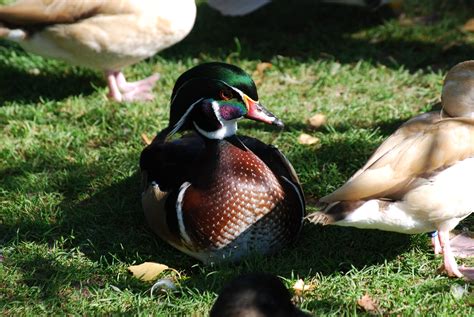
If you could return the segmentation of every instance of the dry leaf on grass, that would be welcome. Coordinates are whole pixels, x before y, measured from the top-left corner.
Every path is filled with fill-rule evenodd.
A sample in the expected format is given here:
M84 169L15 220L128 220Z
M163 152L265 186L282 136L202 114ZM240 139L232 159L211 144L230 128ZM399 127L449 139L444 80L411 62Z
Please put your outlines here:
M267 62L262 62L258 64L255 71L253 72L253 76L263 76L265 70L271 68L272 66L272 64Z
M474 18L469 19L462 27L462 30L470 32L474 32Z
M362 298L358 299L357 302L358 306L360 307L367 312L374 312L378 313L380 310L378 304L367 294L365 294Z
M313 284L305 284L305 283L302 279L298 279L293 286L293 290L294 290L296 296L302 296L304 292L313 290L316 286Z
M268 69L272 67L272 64L267 62L262 62L258 64L255 71L253 72L252 77L253 77L256 84L259 85L262 83L264 77L264 73L266 69Z
M320 139L304 133L298 137L298 141L300 144L307 145L313 145L318 144L320 143Z
M141 136L141 138L145 145L147 145L151 144L151 141L145 133L142 133Z
M152 262L144 262L144 263L137 265L133 265L128 267L128 270L132 273L134 277L143 281L151 281L156 279L158 275L159 275L164 271L168 269L169 269L169 267L163 264L156 263Z
M311 128L318 129L324 125L326 124L326 116L323 114L316 114L314 115L308 119L308 123Z
M439 21L440 19L440 15L436 14L427 15L423 16L408 17L407 15L403 14L399 16L398 21L400 26L404 26L425 25L432 25Z
M114 291L120 293L123 291L121 290L117 286L111 285L110 285L110 288Z
M41 71L37 68L30 68L32 69L28 69L27 72L27 73L32 75L37 76L41 74Z

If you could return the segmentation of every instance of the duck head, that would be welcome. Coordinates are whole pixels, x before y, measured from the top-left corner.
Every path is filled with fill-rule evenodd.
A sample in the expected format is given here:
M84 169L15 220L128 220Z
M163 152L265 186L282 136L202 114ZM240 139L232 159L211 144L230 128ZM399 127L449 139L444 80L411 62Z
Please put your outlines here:
M454 66L447 74L443 85L441 97L444 115L445 114L450 117L465 117L474 118L474 61L471 60L460 63Z
M165 138L179 131L194 129L203 136L210 139L222 139L234 135L237 129L237 120L246 118L282 127L283 123L259 102L256 86L250 76L241 69L233 65L222 63L214 62L199 65L183 73L176 81L171 98L169 126L163 131Z

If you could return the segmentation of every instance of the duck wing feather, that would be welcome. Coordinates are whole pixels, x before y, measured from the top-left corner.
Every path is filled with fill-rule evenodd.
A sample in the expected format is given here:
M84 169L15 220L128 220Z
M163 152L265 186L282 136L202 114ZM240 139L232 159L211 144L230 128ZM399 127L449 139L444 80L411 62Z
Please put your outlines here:
M339 201L365 200L373 198L396 198L402 196L410 183L416 180L417 176L428 174L445 168L474 155L474 120L462 118L454 119L437 119L434 115L416 120L408 121L379 147L363 168L358 171L342 186L332 193L322 198L321 201L328 203Z
M9 5L0 7L0 22L20 27L23 26L42 25L46 25L64 23L73 23L83 19L98 15L107 15L126 14L138 12L137 4L129 0L117 0L113 1L103 0L76 0L72 1L68 0L21 0Z

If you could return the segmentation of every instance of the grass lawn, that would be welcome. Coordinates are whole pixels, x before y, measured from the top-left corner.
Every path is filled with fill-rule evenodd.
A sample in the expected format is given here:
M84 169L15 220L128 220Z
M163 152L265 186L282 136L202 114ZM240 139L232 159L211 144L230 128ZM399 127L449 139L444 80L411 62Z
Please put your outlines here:
M240 264L206 267L162 242L146 226L140 200L139 154L144 146L140 134L152 135L167 125L169 99L174 81L185 70L202 62L218 60L234 63L252 74L261 61L269 62L274 66L255 76L261 101L287 124L283 131L259 123L242 121L239 131L276 145L287 155L298 173L309 201L308 212L314 211L314 200L334 190L364 163L374 149L404 121L416 114L430 110L439 99L443 76L452 65L473 57L474 34L460 30L474 9L461 1L406 1L406 18L383 20L376 14L356 8L322 5L310 0L288 2L280 0L249 16L238 18L224 17L199 1L197 21L192 33L181 43L148 60L125 70L130 79L161 72L156 91L156 101L149 103L113 104L105 99L105 83L100 73L28 54L9 42L0 41L0 249L0 315L131 313L147 315L205 315L225 282L240 273L263 270L280 276L289 288L299 278L316 286L297 301L301 308L316 315L344 315L367 314L356 302L366 293L379 304L376 314L409 316L413 315L474 316L473 286L459 279L451 279L435 272L442 260L433 256L426 235L406 235L377 231L318 226L306 223L297 243L270 257L252 257ZM173 271L163 275L177 280L177 291L150 296L150 283L138 281L127 272L127 266L146 261L164 263L180 271L180 278ZM317 132L308 128L306 119L317 113L327 115L328 125ZM320 138L319 146L300 145L297 140L301 132ZM467 289L461 298L453 297L453 289ZM459 225L474 228L472 216ZM473 265L474 261L460 259L460 263Z

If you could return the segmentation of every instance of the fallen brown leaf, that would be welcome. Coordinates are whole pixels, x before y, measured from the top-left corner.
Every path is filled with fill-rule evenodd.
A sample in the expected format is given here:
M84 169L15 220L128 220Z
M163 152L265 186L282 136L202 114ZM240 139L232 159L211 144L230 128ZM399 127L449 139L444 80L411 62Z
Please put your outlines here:
M399 25L404 26L425 25L432 25L435 23L440 20L440 15L436 14L421 16L409 17L405 14L401 14L398 19Z
M298 141L300 144L307 145L314 145L320 143L320 139L304 133L298 137Z
M308 119L308 123L311 128L318 129L324 125L325 125L326 121L326 116L323 114L316 114L314 115Z
M272 64L267 62L262 62L258 64L255 71L253 72L252 77L253 77L256 84L259 85L262 83L264 77L264 73L266 69L268 69L272 67Z
M365 294L362 298L358 299L357 302L358 306L360 307L367 312L379 312L380 310L377 303L367 294Z
M37 76L41 74L41 71L37 68L30 68L32 69L28 69L27 72L28 73L32 75Z
M151 144L151 141L145 133L142 133L141 136L142 141L146 144L144 145L148 145Z
M296 296L302 296L304 292L313 290L314 288L315 290L316 285L312 284L306 284L302 279L298 279L293 286L293 290L294 290Z
M169 268L167 265L151 262L144 262L144 263L137 265L133 265L128 267L128 270L132 273L134 277L143 281L151 281L156 279L156 277Z
M272 67L272 64L267 62L262 62L258 64L255 71L254 71L253 75L260 76L262 76L264 73L264 71Z
M469 19L462 27L462 30L470 32L474 32L474 18Z

